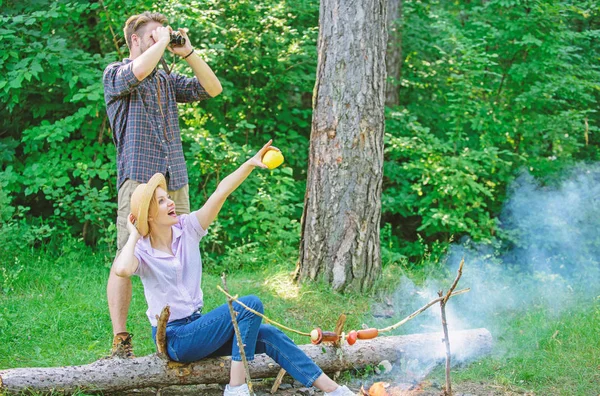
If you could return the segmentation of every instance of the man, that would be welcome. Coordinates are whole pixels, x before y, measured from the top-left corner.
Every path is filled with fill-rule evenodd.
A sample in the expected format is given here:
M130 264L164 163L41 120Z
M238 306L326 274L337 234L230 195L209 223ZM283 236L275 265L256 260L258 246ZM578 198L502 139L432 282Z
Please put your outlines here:
M167 179L169 193L175 202L177 213L189 213L188 177L181 142L177 106L177 102L201 101L216 96L222 92L221 84L209 66L196 54L184 29L179 29L179 34L186 40L182 46L170 46L172 29L166 25L167 18L159 13L145 12L128 18L124 28L124 34L130 53L129 58L111 64L105 69L103 79L106 105L117 153L118 199L117 234L117 257L128 239L127 218L130 212L130 198L137 185L147 182L155 173L163 173ZM122 357L133 357L131 336L126 329L126 321L132 293L131 280L119 277L111 270L107 287L108 302L114 337L112 355ZM166 49L184 59L194 71L195 79L156 69Z

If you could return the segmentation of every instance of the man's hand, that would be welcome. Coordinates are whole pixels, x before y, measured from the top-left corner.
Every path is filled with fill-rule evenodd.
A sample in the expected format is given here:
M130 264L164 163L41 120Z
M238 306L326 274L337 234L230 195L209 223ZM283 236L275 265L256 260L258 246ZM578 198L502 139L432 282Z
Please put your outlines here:
M159 26L152 30L148 39L149 40L141 40L141 46L140 51L134 57L132 70L138 81L141 81L151 74L156 67L170 42L171 27Z
M161 27L158 27L152 31L151 36L155 43L157 43L162 40L166 40L167 45L170 41L170 36L172 31L171 27L159 26Z
M180 28L179 27L178 31L181 36L185 39L185 44L182 46L169 46L168 49L171 52L182 57L186 56L191 53L194 49L189 38L187 34L188 29ZM170 36L169 39L170 41Z

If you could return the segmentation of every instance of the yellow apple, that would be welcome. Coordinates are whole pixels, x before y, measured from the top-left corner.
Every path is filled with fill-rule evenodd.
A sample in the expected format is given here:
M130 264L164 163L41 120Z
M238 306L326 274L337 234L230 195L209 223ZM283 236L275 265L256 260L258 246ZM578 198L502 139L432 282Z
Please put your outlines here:
M284 161L284 158L280 151L274 149L270 149L263 155L262 160L262 162L270 169L274 169L281 165Z

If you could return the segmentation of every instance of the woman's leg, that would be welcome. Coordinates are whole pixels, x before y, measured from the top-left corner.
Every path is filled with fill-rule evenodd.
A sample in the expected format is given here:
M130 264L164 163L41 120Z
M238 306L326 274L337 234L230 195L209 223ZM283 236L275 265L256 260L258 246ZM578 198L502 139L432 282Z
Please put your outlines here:
M228 305L225 304L209 312L192 322L178 326L171 326L167 328L167 346L168 352L172 359L181 362L193 362L214 354L225 345L234 340L234 330ZM238 314L236 319L239 327L247 358L253 360L255 351L256 339L261 322L261 318L247 310L234 301L233 308ZM239 299L244 304L257 311L263 313L263 308L261 301L255 296L246 296ZM227 354L231 354L234 361L242 361L237 342L231 342L231 347Z
M307 387L314 386L326 392L331 392L339 386L327 376L323 372L287 335L280 330L270 325L263 325L259 329L255 353L265 353L272 358L293 377Z
M272 358L293 377L307 387L313 386L325 392L340 392L339 395L353 395L353 393L344 387L340 388L338 384L325 374L287 335L271 325L261 325L258 333L257 342L255 348L255 353L265 353ZM232 339L226 343L210 355L210 357L223 356L227 356L230 352L232 348L232 343L236 341ZM240 377L234 384L231 380L230 385L234 386L242 384L245 379L245 373L241 362L232 362L232 380L233 378L233 364L239 363Z

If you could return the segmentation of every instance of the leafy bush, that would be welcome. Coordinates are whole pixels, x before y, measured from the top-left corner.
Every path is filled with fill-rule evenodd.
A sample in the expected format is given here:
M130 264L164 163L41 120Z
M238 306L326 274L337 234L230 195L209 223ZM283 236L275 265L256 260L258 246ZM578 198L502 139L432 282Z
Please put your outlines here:
M598 160L598 105L600 91L596 83L600 77L600 69L590 60L599 55L597 41L600 12L591 2L563 3L536 1L525 4L519 1L455 2L424 2L407 0L403 2L403 51L405 55L400 86L401 105L389 110L387 120L384 201L384 221L393 223L396 234L403 240L402 251L413 259L423 252L419 237L428 245L467 235L478 241L487 241L500 231L497 220L509 183L524 169L543 180L550 180L579 160Z
M181 106L182 134L189 171L192 206L197 208L222 178L272 137L285 153L287 165L297 168L296 176L290 167L275 171L272 178L263 177L247 183L230 204L233 215L223 214L212 240L211 251L222 254L229 243L231 249L255 240L268 244L277 236L294 243L288 234L296 233L303 193L295 179L302 180L305 173L311 112L311 99L316 63L316 19L319 5L315 2L298 2L292 9L278 1L214 1L207 7L169 3L106 1L102 3L55 2L42 11L38 4L5 2L0 33L0 74L7 77L0 81L0 99L9 115L2 119L0 193L1 217L6 223L15 217L15 206L26 208L28 221L47 225L50 233L68 230L93 244L114 245L116 201L116 155L104 107L101 78L104 66L127 55L120 28L130 14L147 10L160 11L170 17L172 26L188 26L194 47L214 69L225 87L224 93L213 100ZM269 214L242 215L252 204L268 209ZM184 62L177 62L175 69L189 73ZM274 223L272 230L266 233L260 228L269 222ZM254 197L260 186L261 195Z
M221 96L208 101L180 106L184 150L189 169L192 206L198 208L222 178L271 137L285 154L286 166L270 175L253 176L232 198L210 233L208 250L217 268L231 257L231 266L245 265L239 253L276 246L277 258L295 255L307 164L315 74L319 1L305 0L289 3L273 0L211 1L200 5L194 3L106 0L100 3L61 0L47 3L4 1L0 26L0 101L3 114L0 122L0 216L5 225L23 221L31 223L30 241L66 232L82 237L90 244L110 249L115 239L116 180L115 151L104 107L101 78L105 66L128 55L120 28L129 15L147 10L164 12L173 27L188 26L193 45L219 76L225 90ZM484 2L429 2L403 0L402 73L399 84L401 103L387 112L383 222L390 225L384 240L390 262L397 262L402 254L417 263L423 253L438 256L448 241L466 236L484 242L500 232L497 220L509 183L524 169L543 180L551 180L575 162L598 160L600 75L598 67L600 12L592 0L573 2L492 0ZM184 61L175 62L176 71L190 72Z
M412 246L407 244L405 254L412 257L421 256L425 252L419 247L422 243L416 235L420 235L427 241L438 240L447 243L455 236L468 235L477 240L488 241L496 231L497 222L492 215L501 203L497 196L503 192L497 187L503 187L510 177L511 161L512 154L492 148L477 151L466 148L457 153L453 144L443 141L432 134L429 129L422 126L406 111L392 113L388 118L388 131L394 131L386 133L386 162L384 166L386 188L382 199L387 217L395 216L406 219L414 218L412 227L398 230L402 233L404 240L412 241ZM397 130L410 136L392 136Z

